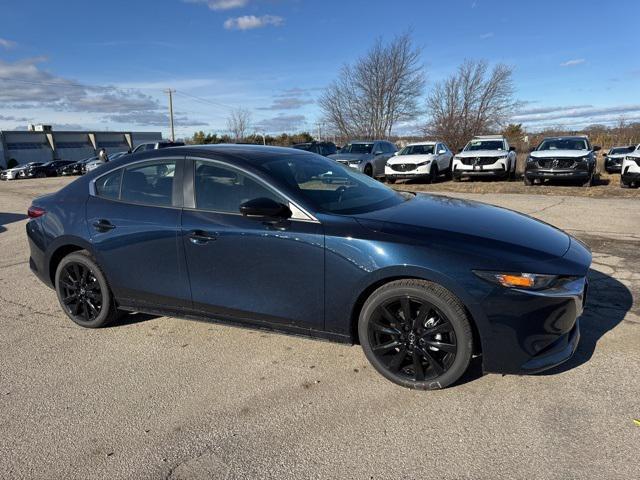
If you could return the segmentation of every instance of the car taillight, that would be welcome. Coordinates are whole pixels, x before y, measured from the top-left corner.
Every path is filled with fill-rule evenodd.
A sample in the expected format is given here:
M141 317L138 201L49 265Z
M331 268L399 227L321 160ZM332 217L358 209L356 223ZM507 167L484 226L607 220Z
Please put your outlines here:
M28 217L34 219L32 218L37 218L42 216L47 212L42 208L34 206L30 206L27 212Z

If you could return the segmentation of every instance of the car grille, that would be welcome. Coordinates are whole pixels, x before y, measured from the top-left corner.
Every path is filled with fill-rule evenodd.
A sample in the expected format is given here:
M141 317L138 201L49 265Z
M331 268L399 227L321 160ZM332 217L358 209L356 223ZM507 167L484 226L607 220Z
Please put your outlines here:
M467 157L460 160L465 165L482 165L484 166L493 164L502 157Z
M574 159L561 158L546 158L542 159L538 159L538 164L540 168L551 169L565 169L574 168L576 164Z
M394 164L388 165L395 171L400 172L404 172L411 171L416 169L416 164L412 163L407 163L403 164Z

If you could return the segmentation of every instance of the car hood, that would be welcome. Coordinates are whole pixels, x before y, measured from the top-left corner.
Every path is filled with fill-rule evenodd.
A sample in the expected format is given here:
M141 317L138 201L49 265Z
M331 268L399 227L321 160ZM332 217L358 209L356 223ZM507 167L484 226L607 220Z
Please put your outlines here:
M501 257L503 251L511 246L511 250L519 252L520 256L528 257L537 260L548 260L562 256L570 249L571 237L557 228L522 214L506 209L478 202L436 195L418 194L412 199L390 208L357 215L356 220L364 226L378 231L432 241L439 238L441 243L446 243L454 238L469 246L477 246L487 251L491 250L493 256Z
M18 172L24 168L25 167L16 167L14 168L3 170L3 172L8 172L6 173L14 172Z
M328 158L335 160L357 161L369 159L373 157L373 154L353 154L347 153L343 154L339 153L335 154L329 156Z
M431 154L418 154L416 155L400 155L394 156L389 159L387 163L393 165L393 164L420 163L434 159L435 155Z
M589 154L591 150L545 150L543 151L535 151L530 153L531 157L536 158L578 158L583 157Z
M475 151L471 151L461 152L455 155L456 157L461 158L466 158L473 157L471 158L482 157L495 157L508 154L508 152L504 150L479 150Z

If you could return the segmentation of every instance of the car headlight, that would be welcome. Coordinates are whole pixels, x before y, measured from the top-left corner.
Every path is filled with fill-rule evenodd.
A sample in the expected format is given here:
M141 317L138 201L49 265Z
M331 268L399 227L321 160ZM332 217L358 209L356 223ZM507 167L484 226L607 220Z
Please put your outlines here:
M416 167L425 166L431 163L431 160L429 160L416 164Z
M583 161L588 161L590 160L590 156L588 155L585 156L576 158L575 160L580 162Z
M528 156L527 159L527 163L529 163L537 161L537 158L530 156Z
M558 277L554 275L527 273L499 272L480 271L474 270L473 272L479 277L492 283L500 285L506 288L513 288L529 290L541 290L550 287Z

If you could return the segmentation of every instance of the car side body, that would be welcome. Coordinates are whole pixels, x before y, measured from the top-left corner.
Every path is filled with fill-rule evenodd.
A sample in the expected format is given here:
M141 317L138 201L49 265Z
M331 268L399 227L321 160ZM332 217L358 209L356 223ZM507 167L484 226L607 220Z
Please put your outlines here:
M38 165L33 165L28 167L23 170L25 178L36 178L53 177L59 175L59 170L75 162L72 161L57 160Z
M337 153L337 149L336 145L332 142L324 142L312 141L314 142L309 142L292 145L292 148L294 148L306 151L324 156L328 156L333 155Z
M504 137L499 135L485 135L483 136L477 136L470 140L462 150L453 157L452 170L452 174L454 181L466 177L470 178L479 177L513 178L515 176L516 162L516 153L514 148L509 146L508 140Z
M350 141L337 153L328 157L348 167L359 171L373 178L379 178L384 176L386 163L396 152L397 150L393 143L383 140L376 140L372 141Z
M57 267L73 252L84 251L100 266L119 309L202 319L351 343L364 341L358 333L358 319L371 295L387 284L404 279L431 282L455 296L471 319L476 354L482 353L485 372L524 373L539 371L566 361L574 352L579 338L578 316L582 313L591 254L584 245L563 232L521 214L480 203L446 197L394 192L374 181L394 201L388 206L338 214L320 208L300 193L294 176L280 172L289 162L321 163L322 157L292 149L238 145L223 145L158 150L125 156L91 171L56 193L34 200L27 227L31 269L47 286L55 287ZM558 279L552 288L529 291L505 288L480 278L478 272L538 272ZM263 197L265 191L281 200L290 215L283 219L257 218L241 214L247 199ZM141 171L161 171L150 184L142 179ZM324 184L314 195L336 184L318 177L314 182ZM238 177L245 178L241 192L236 191ZM340 185L335 195L343 196Z

